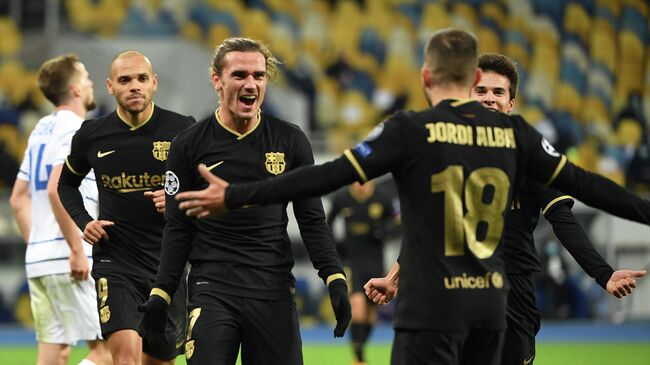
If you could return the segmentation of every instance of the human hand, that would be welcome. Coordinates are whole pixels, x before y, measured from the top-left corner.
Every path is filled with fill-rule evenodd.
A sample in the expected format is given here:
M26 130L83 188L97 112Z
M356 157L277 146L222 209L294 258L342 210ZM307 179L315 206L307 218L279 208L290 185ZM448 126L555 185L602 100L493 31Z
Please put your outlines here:
M109 238L107 233L104 227L109 227L114 225L114 222L106 220L93 220L86 225L83 232L83 239L91 245L97 243L101 238L107 239Z
M383 278L373 278L368 281L364 286L365 293L368 298L375 303L382 305L388 304L397 294L398 290L398 282L395 280L391 280L385 277Z
M213 174L208 170L205 164L200 164L198 170L200 174L208 183L208 187L202 190L194 191L188 191L180 193L176 195L176 200L180 202L179 209L185 210L187 216L200 218L204 218L216 215L220 215L226 212L225 197L225 191L229 183Z
M145 191L144 193L145 197L150 198L153 202L156 209L159 213L164 213L165 211L165 193L164 189L158 189L160 190L152 191Z
M90 269L88 260L83 249L81 250L70 254L69 260L70 264L70 276L77 280L87 280L88 278Z
M629 294L636 288L636 280L633 278L642 277L646 275L646 270L639 270L635 271L631 270L619 270L614 272L606 284L606 288L608 292L615 297L620 298Z
M142 336L147 333L147 329L151 329L160 332L164 331L168 315L167 310L168 304L161 296L153 294L149 298L145 303L138 305L137 310L143 314L138 324L138 331Z
M344 334L348 326L351 319L351 307L348 295L348 289L346 281L343 279L338 279L331 282L328 286L329 294L332 307L337 323L334 332L334 337L342 337Z

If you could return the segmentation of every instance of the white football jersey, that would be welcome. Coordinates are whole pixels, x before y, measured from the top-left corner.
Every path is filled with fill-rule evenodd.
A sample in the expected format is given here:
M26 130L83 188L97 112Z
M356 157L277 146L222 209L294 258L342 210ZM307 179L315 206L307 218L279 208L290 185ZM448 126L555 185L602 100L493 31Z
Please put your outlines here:
M52 167L64 163L69 152L73 135L81 126L83 119L71 111L65 110L59 110L40 119L29 137L28 144L17 178L29 182L29 188L31 199L31 227L25 260L27 277L30 278L53 274L70 273L69 261L70 249L53 214L47 192L47 185ZM86 210L96 219L98 212L98 192L95 181L94 173L92 169L84 179L79 189L83 197ZM91 260L92 246L82 240L87 257Z

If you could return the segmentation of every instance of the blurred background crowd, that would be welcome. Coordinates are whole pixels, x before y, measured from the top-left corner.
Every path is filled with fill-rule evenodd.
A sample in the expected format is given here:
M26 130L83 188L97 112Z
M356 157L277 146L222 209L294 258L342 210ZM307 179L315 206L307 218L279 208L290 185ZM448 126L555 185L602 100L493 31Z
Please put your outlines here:
M318 156L336 154L360 139L385 116L401 108L420 109L427 107L419 81L424 41L437 29L454 26L473 31L479 40L480 52L500 52L517 62L520 82L515 112L521 114L574 162L588 170L596 171L640 193L650 192L650 141L647 134L650 111L650 4L645 0L328 0L0 0L0 195L0 273L11 279L0 287L0 321L29 320L28 307L21 303L23 249L6 202L31 129L38 119L53 108L37 90L35 72L44 60L57 54L75 51L87 66L94 81L101 114L115 107L102 86L111 58L121 50L135 47L151 57L161 81L157 103L199 119L214 110L217 100L209 85L208 70L211 49L228 36L244 36L263 40L282 63L280 75L269 92L264 109L300 125L308 133ZM595 317L613 314L603 301L604 293L577 272L575 263L566 260L549 230L542 227L538 242L547 271L540 276L540 301L547 317ZM304 289L304 314L319 318L319 298L310 294L314 289ZM621 257L617 251L602 249L610 261ZM593 212L585 211L584 224L592 224ZM297 276L300 280L301 253L297 252ZM382 188L391 191L391 183L386 180ZM396 250L397 242L387 248ZM298 281L308 286L309 280Z

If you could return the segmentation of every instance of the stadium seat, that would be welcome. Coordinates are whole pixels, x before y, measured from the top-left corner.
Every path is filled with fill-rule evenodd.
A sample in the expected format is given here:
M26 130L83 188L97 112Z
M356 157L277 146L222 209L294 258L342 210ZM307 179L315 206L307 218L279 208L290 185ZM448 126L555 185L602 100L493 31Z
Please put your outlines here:
M635 0L637 1L627 1L623 7L620 19L621 26L620 30L625 31L629 31L635 34L640 39L642 43L647 43L649 37L648 32L648 20L649 6L647 2Z
M500 29L504 29L507 25L508 8L501 2L483 2L480 7L480 21L487 20L496 25Z
M479 53L501 53L501 40L499 34L490 27L480 26L476 34L478 40L479 48Z
M22 47L22 36L20 30L12 19L8 17L0 17L0 34L2 34L2 42L0 42L0 57L13 56L17 54Z
M583 46L588 44L591 21L590 17L586 9L579 3L571 1L569 2L564 10L564 15L563 28L566 33L572 33L577 35L581 41Z
M581 94L585 91L586 87L586 75L585 75L588 63L587 56L582 46L574 42L565 42L562 47L562 56L560 76L560 80L570 84Z

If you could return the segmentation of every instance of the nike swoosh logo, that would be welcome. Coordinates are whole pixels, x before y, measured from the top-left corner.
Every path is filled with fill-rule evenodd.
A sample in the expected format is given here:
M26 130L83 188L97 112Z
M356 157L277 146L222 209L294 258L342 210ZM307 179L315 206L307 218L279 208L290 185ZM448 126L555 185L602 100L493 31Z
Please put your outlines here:
M527 360L525 359L524 358L523 365L529 365L532 361L534 359L535 355L534 355L529 359Z
M222 164L223 163L225 162L223 161L219 161L221 162L218 162L212 165L208 166L207 167L208 170L211 170L216 167Z
M112 151L103 152L99 151L97 152L97 156L98 158L102 158L111 154L115 152L117 150L110 150Z

